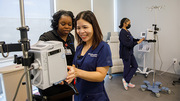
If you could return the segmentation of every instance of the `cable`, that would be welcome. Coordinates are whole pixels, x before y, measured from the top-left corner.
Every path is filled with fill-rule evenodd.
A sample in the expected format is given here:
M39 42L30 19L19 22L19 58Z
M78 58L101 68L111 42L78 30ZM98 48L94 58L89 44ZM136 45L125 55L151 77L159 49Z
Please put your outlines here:
M169 82L170 84L173 80L168 81L165 79L163 79L165 78L161 76L165 73L173 66L173 68L176 75L175 67L174 69L174 63L172 63L170 67L165 71L160 74L159 75L161 79L165 82L169 89ZM175 94L175 92L171 90L174 94Z
M177 74L174 66L174 63L172 63L170 67L165 71L164 71L160 74L158 75L160 76L168 71L171 67L172 65L173 67L174 73Z
M13 101L15 101L17 94L19 90L20 85L25 74L32 69L34 68L32 67L30 68L26 71L22 74L24 75L22 75L17 88L15 94L13 98Z
M159 75L161 79L165 82L168 88L170 88L169 83L173 84L171 83L173 80L168 81L161 76L163 75ZM174 95L176 93L172 90L170 91L173 92Z
M170 69L173 64L174 66L174 63L172 63L169 68L165 71L164 71L160 74L158 75L161 75L165 73Z
M173 69L175 73L176 75L177 73L175 69L174 64L173 62L173 64Z
M160 70L161 71L163 63L162 59L160 55L159 48L159 40L157 35L157 41L158 45L157 50L161 63L159 71Z
M37 74L35 76L32 81L33 85L35 86L39 86L42 82L42 75L41 74L42 70L38 70ZM37 83L35 83L36 79L40 76L40 81Z

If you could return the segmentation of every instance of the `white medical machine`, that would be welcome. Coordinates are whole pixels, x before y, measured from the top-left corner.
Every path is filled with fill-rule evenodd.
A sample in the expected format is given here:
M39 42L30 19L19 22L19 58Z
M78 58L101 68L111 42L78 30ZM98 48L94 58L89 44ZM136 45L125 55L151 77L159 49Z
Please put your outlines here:
M151 48L151 44L147 42L144 42L144 41L138 45L138 51L142 52L143 54L143 68L142 69L138 68L137 69L136 73L137 72L138 72L142 74L147 78L148 74L155 71L151 70L148 71L148 67L146 67L146 54L150 52ZM146 32L141 32L140 36L141 38L145 38L145 40L154 40L154 31L151 29L147 29Z
M146 32L141 32L140 37L145 38L145 40L154 40L154 31L151 29L147 29Z
M33 79L31 79L32 85L33 85L41 89L45 89L53 85L55 85L59 83L67 77L67 66L66 62L65 51L63 45L63 43L58 41L40 41L35 44L36 45L31 46L31 48L29 51L30 53L34 53L34 63L31 64L31 67L35 68L31 70L31 74L33 75Z

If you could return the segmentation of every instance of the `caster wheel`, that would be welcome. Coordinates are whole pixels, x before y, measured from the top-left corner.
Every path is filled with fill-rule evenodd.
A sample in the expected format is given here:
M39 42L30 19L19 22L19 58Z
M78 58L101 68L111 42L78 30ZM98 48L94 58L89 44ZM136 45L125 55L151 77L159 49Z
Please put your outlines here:
M144 92L146 89L145 88L141 88L142 91Z
M148 75L144 75L146 79L148 76Z
M160 84L159 87L162 87L162 84Z
M160 97L160 93L155 93L156 97L159 98Z
M175 85L175 82L173 81L172 85Z
M112 76L109 76L110 81L112 78Z
M171 94L171 90L168 90L167 93L170 94Z

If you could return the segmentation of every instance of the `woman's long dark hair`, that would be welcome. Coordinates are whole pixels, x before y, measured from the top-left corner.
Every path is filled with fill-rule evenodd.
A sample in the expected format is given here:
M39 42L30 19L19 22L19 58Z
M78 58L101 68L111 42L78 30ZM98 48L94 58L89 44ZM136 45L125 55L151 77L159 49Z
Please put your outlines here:
M83 11L78 14L75 19L75 36L78 42L78 45L84 44L86 42L83 42L79 35L77 33L77 21L80 19L82 19L88 22L92 25L93 29L94 33L93 31L93 36L92 49L95 49L99 44L102 40L103 36L100 28L96 18L93 12L92 12L88 10L89 11Z

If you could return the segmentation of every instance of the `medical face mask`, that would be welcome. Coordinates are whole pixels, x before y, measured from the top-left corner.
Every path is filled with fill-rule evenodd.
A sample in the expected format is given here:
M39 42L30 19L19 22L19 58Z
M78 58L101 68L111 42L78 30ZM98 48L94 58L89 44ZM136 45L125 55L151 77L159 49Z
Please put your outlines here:
M131 27L131 24L127 24L129 25L125 28L128 29Z

